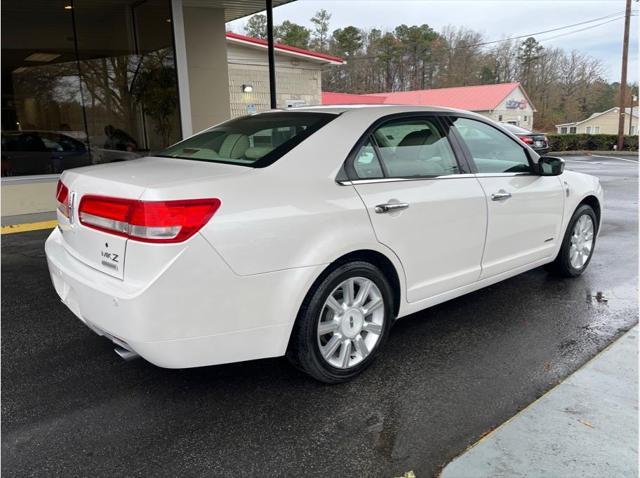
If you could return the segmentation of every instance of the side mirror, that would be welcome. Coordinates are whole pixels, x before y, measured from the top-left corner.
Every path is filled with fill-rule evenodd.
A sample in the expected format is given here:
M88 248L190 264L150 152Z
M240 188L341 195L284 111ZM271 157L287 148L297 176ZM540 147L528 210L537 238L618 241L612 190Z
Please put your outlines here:
M565 162L562 158L547 156L541 156L538 161L538 174L542 176L554 176L561 175L564 170Z

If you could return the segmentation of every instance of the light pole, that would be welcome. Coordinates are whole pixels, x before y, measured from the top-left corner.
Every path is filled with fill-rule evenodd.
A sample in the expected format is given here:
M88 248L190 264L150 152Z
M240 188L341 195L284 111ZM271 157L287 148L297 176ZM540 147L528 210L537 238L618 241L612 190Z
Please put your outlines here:
M626 92L628 54L629 38L629 32L631 12L631 0L626 0L625 20L623 42L622 61L621 80L620 85L619 108L618 139L617 144L617 150L622 151L624 144L624 120Z

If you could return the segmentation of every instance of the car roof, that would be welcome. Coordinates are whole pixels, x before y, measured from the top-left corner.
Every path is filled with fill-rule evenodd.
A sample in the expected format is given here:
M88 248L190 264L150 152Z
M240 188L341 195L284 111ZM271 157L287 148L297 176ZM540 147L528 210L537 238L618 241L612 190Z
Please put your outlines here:
M270 110L256 114L268 114L272 112L303 113L324 113L340 115L346 113L350 114L366 115L372 118L376 118L394 114L409 113L457 113L485 118L473 112L451 108L432 106L426 106L379 104L351 104L347 105L330 105L304 106Z
M391 104L349 104L345 105L330 105L304 106L291 108L286 111L329 112L342 113L353 110L361 110L359 109L374 111L387 112L391 111L396 112L441 112L462 111L449 108L432 106L395 105Z

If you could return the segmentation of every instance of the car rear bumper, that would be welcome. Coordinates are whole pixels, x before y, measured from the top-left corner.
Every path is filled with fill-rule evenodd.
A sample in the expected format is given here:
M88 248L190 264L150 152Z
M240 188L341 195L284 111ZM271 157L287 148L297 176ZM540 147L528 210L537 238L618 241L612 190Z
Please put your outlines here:
M88 266L74 257L67 249L61 232L56 228L46 242L45 248L50 274L56 291L65 305L91 329L159 366L169 368L184 368L279 356L285 353L291 329L304 294L322 268L318 266L293 269L249 276L236 275L201 235L189 239L186 249L156 277L147 284L134 284L107 275Z

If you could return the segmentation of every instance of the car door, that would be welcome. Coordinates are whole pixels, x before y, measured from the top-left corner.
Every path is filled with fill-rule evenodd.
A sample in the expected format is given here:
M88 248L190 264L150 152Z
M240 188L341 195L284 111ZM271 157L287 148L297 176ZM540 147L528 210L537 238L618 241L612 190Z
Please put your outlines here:
M448 127L432 116L390 118L373 128L346 163L348 176L367 208L377 239L394 251L402 263L405 271L407 287L407 300L412 303L474 282L479 278L486 224L486 205L483 191L475 177L469 173L467 164L458 160L448 138Z
M562 240L561 228L564 206L564 192L560 176L542 176L535 173L534 166L526 148L501 130L484 121L462 117L453 117L452 123L480 183L485 192L488 212L487 238L482 263L482 278L489 277L549 258L554 252L558 243Z

